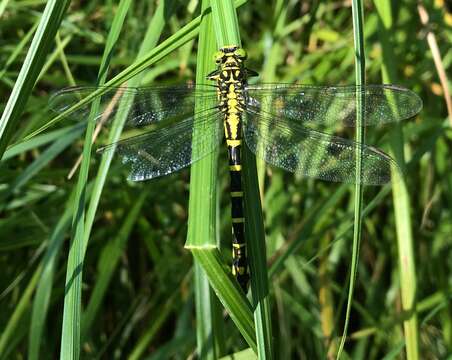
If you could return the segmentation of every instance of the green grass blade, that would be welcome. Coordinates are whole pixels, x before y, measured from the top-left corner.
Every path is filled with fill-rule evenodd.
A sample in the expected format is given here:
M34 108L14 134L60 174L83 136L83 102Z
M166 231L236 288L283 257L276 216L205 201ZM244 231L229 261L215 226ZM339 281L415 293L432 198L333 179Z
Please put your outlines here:
M214 20L215 35L216 35L218 48L219 47L230 45L237 45L241 46L238 21L233 1L228 0L222 1L215 0L211 0L212 11Z
M35 23L25 36L23 37L19 43L14 49L14 50L3 65L3 67L0 71L0 79L3 78L10 66L14 63L26 46L35 32L39 24L39 21L36 21Z
M43 334L50 301L50 297L52 293L53 280L56 269L56 263L67 231L71 223L72 213L72 206L66 206L65 211L54 228L49 240L49 245L42 262L42 274L40 275L35 297L33 302L32 315L30 329L29 339L28 358L32 360L39 358L40 351L40 347L43 341ZM72 204L75 196L75 188L69 199L68 204Z
M220 301L226 309L245 340L254 351L257 352L256 339L251 306L247 299L239 288L229 271L225 268L222 257L217 249L206 249L190 248L195 259L205 271L211 285Z
M258 355L259 359L273 359L274 353L271 314L268 273L266 256L265 232L264 228L262 211L260 201L259 183L257 174L256 159L249 149L244 147L243 155L244 161L244 169L243 167L245 209L246 221L246 232L245 232L251 276L251 284L254 312L254 316L258 346Z
M399 270L402 306L407 315L403 323L407 360L416 360L420 358L419 349L419 335L417 315L415 311L417 286L416 281L416 266L414 260L414 249L412 227L410 211L411 207L408 188L405 179L401 178L398 169L392 169L392 185L399 261ZM375 2L379 17L379 33L383 51L382 76L384 82L396 83L397 79L395 72L397 62L394 51L392 31L395 21L392 14L390 1L379 0ZM404 170L405 166L404 139L401 124L396 124L390 135L390 141L393 155L398 165Z
M52 0L47 3L29 50L26 57L7 103L0 120L0 158L1 158L13 135L15 130L19 123L21 115L41 70L41 68L46 60L46 56L53 42L57 30L62 20L66 10L70 2L69 0Z
M91 153L92 141L91 141L96 123L93 120L88 122L83 150L83 157L76 189L76 195L74 203L73 222L73 236L69 252L66 276L62 331L61 340L61 359L78 359L80 355L80 335L81 291L83 268L84 250L85 216L86 188L87 184ZM108 66L112 52L118 38L131 1L129 0L123 0L120 3L111 27L104 52L99 73L98 84L103 84L106 78ZM99 109L100 101L100 97L92 103L90 118L92 119Z
M250 349L249 348L244 350L221 358L220 360L253 360L257 359L257 357L255 353Z
M216 182L218 150L192 166L191 172L187 247L194 246L201 248L215 247L217 242L217 191ZM222 324L213 321L220 316L219 306L215 304L216 300L209 285L209 282L203 267L195 260L195 297L197 328L197 354L202 359L218 359L217 349L215 345L220 339L218 335L222 333ZM205 83L207 74L214 69L212 55L216 49L215 40L212 30L211 14L204 16L200 26L196 72L196 83ZM212 105L204 102L197 101L195 113L201 112ZM208 136L208 129L194 129L194 136ZM206 10L211 3L207 0L203 0L202 5L202 13Z
M31 139L14 145L9 148L5 152L2 161L4 161L28 151L32 150L48 143L53 142L70 134L74 132L78 132L84 125L80 123L79 125L71 126L66 127L39 135Z
M25 185L30 179L38 173L46 166L57 156L73 143L82 133L82 129L79 128L71 132L66 134L58 139L50 146L34 161L25 169L20 173L9 186L8 190L0 196L0 199L4 197L9 196L15 192L19 191L19 189Z
M248 250L251 274L251 285L253 300L255 326L257 345L257 354L260 359L272 359L274 354L270 310L268 278L266 263L265 238L257 172L255 156L244 146L243 178L246 226L245 224L245 234ZM232 1L226 1L212 0L212 12L217 42L219 47L232 44L241 45L237 16Z
M138 52L137 58L141 58L146 53L152 50L156 45L166 23L171 15L171 10L174 2L166 0L159 3L155 13L150 22ZM93 195L87 211L85 232L84 241L84 252L86 251L95 216L108 173L114 154L110 152L106 152L102 157L96 177L93 191ZM118 112L113 122L111 131L108 138L108 143L113 143L119 140L122 130L124 124L128 115L128 110ZM132 87L140 85L143 75L139 74L129 81L128 85ZM119 107L123 109L128 109L133 100L130 96L127 100L121 99Z
M104 247L99 257L98 270L99 276L93 289L88 305L82 315L82 319L81 338L84 339L89 335L89 331L92 327L104 299L105 295L121 256L128 238L139 215L149 191L142 191L134 202L115 238Z
M35 271L27 287L23 292L20 299L17 304L7 323L2 331L0 338L0 356L4 355L11 341L12 343L14 338L17 334L15 333L19 325L21 319L24 314L29 307L30 301L42 271L42 267L38 267Z
M356 147L356 171L355 176L356 180L354 206L354 219L353 238L349 286L345 322L342 336L337 355L337 359L340 358L345 344L350 317L357 272L359 257L359 249L361 238L363 201L363 186L361 181L362 175L362 148ZM355 69L356 85L365 85L365 61L364 44L363 5L361 0L352 0L352 6L355 52ZM365 100L363 92L358 92L357 97L357 109L355 138L358 143L364 143L363 111L365 107Z

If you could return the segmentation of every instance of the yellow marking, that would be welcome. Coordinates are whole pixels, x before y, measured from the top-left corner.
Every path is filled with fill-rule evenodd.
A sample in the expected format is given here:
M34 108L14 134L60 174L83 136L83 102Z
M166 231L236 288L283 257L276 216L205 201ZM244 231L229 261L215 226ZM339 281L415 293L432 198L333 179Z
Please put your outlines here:
M228 76L228 72L227 71L223 71L222 74L225 78Z
M242 140L235 140L227 139L226 142L228 146L235 147L240 146L242 144Z
M235 248L240 248L245 247L245 244L244 243L242 244L233 243L232 246Z
M230 192L231 197L243 197L243 191L237 191L235 192Z
M235 266L232 266L232 273L235 277L237 274Z
M241 275L245 274L246 270L246 268L244 267L238 267L238 269L237 269L239 274Z
M232 218L232 223L244 223L245 221L246 220L242 217L243 218Z
M241 165L230 165L229 168L230 171L241 171L242 167Z
M230 139L235 140L237 139L238 133L239 118L235 112L231 113L230 113L226 120L229 126L231 134ZM229 111L231 111L231 108L229 108Z
M230 99L237 99L237 95L234 88L232 91L230 88L230 92L227 94L227 98Z
M230 112L235 112L237 108L238 103L236 99L237 98L230 98L228 101L228 106L230 110Z

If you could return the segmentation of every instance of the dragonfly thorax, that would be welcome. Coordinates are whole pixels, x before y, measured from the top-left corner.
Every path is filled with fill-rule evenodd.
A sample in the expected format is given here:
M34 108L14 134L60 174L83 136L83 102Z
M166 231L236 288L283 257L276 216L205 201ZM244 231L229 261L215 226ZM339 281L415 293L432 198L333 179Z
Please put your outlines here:
M208 76L208 79L216 82L219 105L219 110L225 115L225 134L227 139L233 139L237 140L241 138L241 115L245 108L245 103L244 90L246 85L247 75L247 70L244 65L244 61L246 58L246 52L242 49L233 45L221 48L215 55L215 61L218 66L218 68Z

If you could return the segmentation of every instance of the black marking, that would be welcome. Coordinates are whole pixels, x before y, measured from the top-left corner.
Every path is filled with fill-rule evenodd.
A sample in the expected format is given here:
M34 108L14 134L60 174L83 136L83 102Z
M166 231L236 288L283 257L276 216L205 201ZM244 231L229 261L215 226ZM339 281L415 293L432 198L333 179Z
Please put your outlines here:
M237 192L242 191L241 176L241 172L237 171L231 171L230 174L230 191L233 192Z
M231 197L231 213L233 218L241 218L244 216L243 212L242 199L243 201L242 197Z
M241 146L231 147L228 146L229 161L229 165L240 165L241 163Z

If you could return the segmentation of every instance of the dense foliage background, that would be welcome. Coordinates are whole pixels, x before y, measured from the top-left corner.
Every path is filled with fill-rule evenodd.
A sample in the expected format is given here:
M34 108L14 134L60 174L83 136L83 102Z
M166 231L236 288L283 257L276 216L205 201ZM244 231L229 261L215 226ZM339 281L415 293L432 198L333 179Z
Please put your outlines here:
M367 83L381 83L386 70L395 83L411 89L422 97L425 108L419 116L403 123L403 135L390 126L368 129L366 141L388 151L395 135L405 152L409 207L403 210L411 221L412 235L396 231L395 208L400 200L392 195L390 186L364 188L365 215L355 295L346 352L353 359L404 358L403 319L413 315L401 310L399 241L413 241L417 281L415 311L418 317L419 345L421 359L444 359L452 353L451 261L452 237L451 113L448 114L438 63L445 69L445 76L452 74L452 7L440 0L417 6L414 1L393 2L390 31L384 31L381 2L365 1L365 45L367 60ZM67 179L82 150L84 130L68 119L20 145L20 139L53 117L46 105L51 93L64 86L95 84L104 47L118 4L111 1L72 1L17 125L13 130L13 139L0 164L0 330L0 358L22 358L37 345L42 358L57 358L60 349L65 281L76 176ZM196 352L196 320L194 314L192 255L183 247L187 232L189 169L145 183L127 182L125 170L117 160L111 167L94 220L84 263L81 330L82 358L118 358L181 359L193 357ZM278 358L319 359L334 356L343 327L349 273L353 219L353 186L304 179L273 168L266 168L262 191L271 282L272 323ZM317 84L349 84L355 81L351 7L349 1L255 1L242 5L238 10L242 41L249 54L249 67L262 74L257 81ZM0 1L0 111L4 111L46 1ZM132 63L158 5L155 1L134 1L130 8L112 54L108 79ZM192 40L142 72L142 85L191 82L195 78L197 41ZM230 262L230 219L226 155L222 150L218 169L220 236L225 263ZM168 37L200 13L198 2L166 2L162 40ZM248 347L226 313L214 331L220 340L220 356ZM100 159L93 157L89 178L94 180ZM433 43L438 44L440 59L432 51ZM427 13L430 21L423 25L420 15ZM341 131L340 136L353 137L353 132ZM390 47L391 59L386 58L384 47Z

